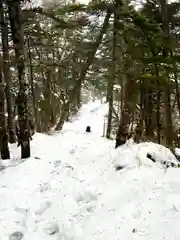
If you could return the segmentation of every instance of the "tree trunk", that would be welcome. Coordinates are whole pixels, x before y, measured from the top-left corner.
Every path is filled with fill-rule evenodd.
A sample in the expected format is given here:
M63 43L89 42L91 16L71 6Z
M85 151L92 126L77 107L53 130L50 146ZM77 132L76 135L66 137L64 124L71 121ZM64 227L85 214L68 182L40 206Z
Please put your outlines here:
M6 97L7 103L7 110L8 116L7 121L8 119L8 124L9 142L11 143L15 143L16 141L15 132L14 132L13 113L12 108L11 89L11 80L9 68L9 60L8 41L8 24L6 16L6 12L3 5L3 0L0 0L0 14L1 32L2 41L3 57L3 65L4 81L6 85L5 90Z
M45 115L45 119L42 120L45 121L45 131L48 131L51 127L51 118L52 114L51 97L51 80L52 72L50 68L48 68L46 74L46 80L45 78L43 89L44 87L44 95L43 93L44 97L43 104L44 107L43 107Z
M154 139L154 135L155 125L153 121L154 113L154 89L151 87L149 85L147 89L146 87L145 102L145 132L146 138L151 141L155 140Z
M160 88L159 90L160 86L158 82L158 88L156 92L157 92L156 107L156 115L157 131L157 143L160 144L161 142L161 134L162 124L160 122L160 107L161 101L160 103L161 97L161 92Z
M57 123L56 130L61 130L63 126L63 125L67 118L69 114L69 110L70 106L69 107L70 102L68 100L67 103L65 103L62 110L62 114L61 114L59 122Z
M6 129L5 112L5 97L4 95L5 85L3 81L2 73L0 70L0 148L1 158L4 159L10 159L10 155L8 147L8 137Z
M121 112L121 116L119 125L116 138L116 143L115 148L116 148L124 144L130 137L129 131L130 129L130 125L132 118L133 109L131 104L132 104L134 97L135 92L136 94L136 81L131 74L128 74L127 83L126 81L125 90L125 94L124 98L123 111Z
M145 111L144 109L145 93L144 85L141 79L140 86L140 105L139 116L138 123L136 127L134 141L136 142L140 142L141 139L142 141L143 129L144 115Z
M108 115L108 119L107 128L106 137L109 138L110 138L112 125L112 121L113 107L113 91L116 74L116 52L117 28L118 21L117 14L118 7L119 5L117 0L115 2L114 20L113 29L112 52L112 64L111 73L109 77L108 78L108 91L107 98L109 106Z
M77 82L78 85L76 89L76 96L74 102L72 103L72 107L71 109L72 113L76 113L79 108L80 108L81 102L81 89L82 81L79 81L78 80L77 65L77 55L75 51L72 57L72 83L75 84L76 84L76 80L77 81L79 82Z
M154 65L156 80L157 89L156 92L156 116L157 132L157 143L160 144L161 142L161 136L162 124L160 122L160 114L161 98L161 90L160 88L159 73L158 67L155 63ZM155 55L154 53L153 55ZM153 54L153 51L152 52ZM155 83L154 84L155 86ZM155 89L154 90L155 92Z
M168 147L172 148L173 146L173 142L174 136L173 132L172 119L171 102L171 98L170 96L171 96L170 86L168 83L168 86L165 86L164 95L165 111L165 127L166 139L166 143Z
M37 106L35 94L34 87L33 71L32 58L31 50L31 46L29 36L28 37L27 42L28 46L28 50L29 66L29 78L31 89L32 98L33 112L34 117L35 121L35 130L38 131L39 131L39 127L38 116Z
M178 77L178 73L177 64L174 62L172 63L173 67L173 71L175 83L176 95L175 103L177 100L177 104L179 115L180 117L180 93L179 88ZM171 57L172 59L174 55L172 49L170 52ZM175 106L174 104L173 109Z
M107 101L109 106L108 115L107 129L106 134L106 136L109 140L111 133L112 122L113 106L113 85L114 87L113 81L114 83L113 78L115 76L111 76L115 74L112 73L112 75L111 73L108 77L108 82L107 97ZM114 66L113 62L112 65L112 69L113 67L112 71L113 73Z
M124 111L123 110L123 106L124 96L124 82L122 78L121 81L121 85L120 98L120 102L121 100L120 105L120 112Z
M81 104L81 95L82 81L78 81L77 85L78 84L76 91L76 106L75 104L76 108L76 111L80 108Z
M177 67L175 62L173 65L174 76L175 82L176 94L176 98L179 114L179 118L180 116L180 97L179 86L177 74ZM170 56L173 57L173 54Z
M27 85L25 81L24 74L24 67L25 69L24 62L25 62L24 55L24 45L23 24L22 13L20 4L20 0L7 0L8 7L9 11L9 15L11 27L12 36L13 44L14 44L15 54L18 72L19 88L18 98L17 101L18 111L19 133L19 142L21 146L21 158L26 158L30 157L30 149L29 128L28 113L27 98L26 89Z
M53 67L52 77L51 86L52 93L51 96L51 107L52 109L50 123L51 121L51 126L55 126L56 122L56 113L57 115L56 110L57 104L55 95L56 89L56 67ZM53 51L53 64L54 64L56 60L55 51Z
M167 82L165 85L164 93L165 103L165 120L166 139L166 143L169 147L173 147L173 136L174 138L173 130L172 117L171 102L171 98L169 73L167 71L166 77L167 75ZM160 0L160 5L161 9L160 9L162 20L162 28L164 32L164 39L165 43L169 42L169 25L167 9L167 0ZM172 53L166 43L163 50L163 54L165 58L169 56Z

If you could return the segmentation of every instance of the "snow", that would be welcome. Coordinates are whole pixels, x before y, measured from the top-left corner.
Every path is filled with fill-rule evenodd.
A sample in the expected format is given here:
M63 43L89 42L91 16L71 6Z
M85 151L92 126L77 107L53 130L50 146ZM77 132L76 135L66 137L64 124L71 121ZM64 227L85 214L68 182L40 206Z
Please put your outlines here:
M115 151L114 156L114 163L115 167L118 166L131 167L140 165L147 166L155 167L159 166L161 168L166 168L167 164L169 167L172 162L176 167L178 166L178 162L176 158L171 152L169 149L161 145L150 142L145 142L137 144L132 143L134 142L128 141L130 142L120 147ZM147 157L147 153L149 153L155 160L156 158L156 162L154 165L154 162ZM164 162L167 162L165 166Z
M31 143L32 151L32 157L25 161L19 159L20 151L15 145L11 145L12 160L1 162L0 181L0 240L77 240L118 240L122 239L131 240L135 239L152 240L180 240L180 234L178 223L180 219L180 169L170 167L165 169L163 162L173 162L176 166L177 161L170 151L164 147L153 143L145 143L135 144L130 141L119 149L114 149L114 142L102 137L104 116L108 109L106 105L96 101L85 104L71 122L65 124L62 131L51 135L35 134ZM155 163L146 157L147 152L157 159ZM84 133L87 125L91 125L92 133ZM123 166L122 170L116 171L117 165Z

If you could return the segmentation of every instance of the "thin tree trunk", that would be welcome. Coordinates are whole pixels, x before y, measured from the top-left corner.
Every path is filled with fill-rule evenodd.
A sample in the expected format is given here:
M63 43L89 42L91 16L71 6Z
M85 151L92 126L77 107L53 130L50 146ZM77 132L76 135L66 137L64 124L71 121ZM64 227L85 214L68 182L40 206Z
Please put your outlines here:
M79 80L76 92L76 95L75 102L71 104L73 104L72 109L73 112L76 113L78 108L80 107L81 99L81 88L82 82L80 81ZM72 57L72 79L73 83L76 83L77 79L78 81L77 66L77 57L76 52L75 52Z
M177 72L177 67L176 63L173 63L173 70L175 82L176 94L176 98L179 114L180 117L180 95L179 86ZM171 50L171 59L173 57L173 53Z
M165 108L165 112L166 122L165 120L166 125L164 126L166 126L165 130L166 136L166 142L167 146L172 148L173 146L173 142L174 136L173 132L172 119L171 102L171 95L170 86L168 83L168 86L165 86L164 96Z
M107 128L106 137L109 138L110 138L112 125L113 105L113 91L116 74L116 51L117 33L117 26L118 22L117 12L119 8L119 5L117 0L115 0L115 6L114 17L113 32L112 49L112 64L111 73L108 79L108 105L109 103L108 118Z
M8 119L7 117L8 124L9 142L11 143L15 143L16 141L14 125L13 120L12 102L11 93L11 80L9 66L9 60L8 41L8 24L5 11L3 4L3 0L0 0L0 15L1 33L2 40L3 56L3 65L4 81L6 84L5 91L7 103L7 107Z
M45 132L49 131L49 130L51 126L52 107L51 104L51 77L52 73L50 68L48 68L46 72L46 77L43 82L43 88L44 92L43 90L44 100L42 101L43 103L43 107L44 113L45 115L43 120L44 124L44 130Z
M147 92L146 90L145 100L146 98L145 104L146 102L145 107L145 134L147 139L151 141L155 140L154 139L154 130L155 130L154 126L155 126L153 122L154 113L153 109L154 111L154 96L153 98L154 93L154 89L152 87L148 87Z
M44 126L44 122L43 124L42 118L44 117L43 110L41 111L37 111L39 126L39 127L38 131L40 132L44 132L45 127ZM40 68L40 73L42 84L44 84L45 75L43 70L44 70L42 66ZM35 48L38 58L39 62L41 62L41 56L40 52L36 46ZM37 102L37 110L39 106L39 105Z
M176 90L176 97L177 103L179 114L180 117L180 98L179 85L177 76L177 72L175 68L174 73L175 84Z
M29 76L31 89L32 99L33 110L35 122L35 128L38 132L39 130L38 114L37 107L36 99L35 95L34 86L33 71L32 58L31 50L31 46L29 36L28 37L27 42L28 46L28 50L29 66Z
M50 102L52 110L51 112L51 116L50 123L51 121L51 126L55 126L56 122L56 99L55 95L56 89L56 67L53 67L52 77L51 86L52 93L51 94L51 104ZM55 62L55 51L53 51L53 65Z
M143 130L144 114L145 112L144 107L145 95L145 91L142 80L141 79L140 86L140 108L138 123L136 127L135 134L135 136L134 141L136 142L140 142L141 139L142 141Z
M82 81L78 81L78 83L76 84L78 84L76 92L76 111L80 108L81 104L81 95Z
M157 143L160 144L161 142L161 129L162 129L160 121L160 107L161 101L160 103L161 97L161 93L160 89L157 89L157 93L156 106L156 115L157 131ZM158 88L160 87L158 83Z
M160 105L161 93L159 79L159 72L158 67L155 63L154 65L154 69L156 78L156 82L152 83L151 81L150 85L147 90L145 98L145 104L144 108L145 114L145 128L146 126L145 132L146 138L151 141L154 141L155 139L154 133L157 125L157 141L160 145L161 128L159 127L161 126L160 121ZM154 118L155 118L154 114L155 103L156 105L156 125ZM155 55L153 48L151 48L151 50L154 57ZM154 86L157 85L157 91L154 87L150 86L153 84ZM155 91L156 93L156 100L155 97Z
M123 106L124 96L124 82L121 78L121 88L120 95L121 93L120 98L120 102L121 100L120 105L120 112L124 111L123 110Z
M26 158L30 157L30 147L29 130L28 111L27 100L26 87L27 85L25 81L24 74L24 67L25 69L24 62L25 62L24 57L24 41L23 28L22 13L20 4L20 0L7 0L8 7L9 11L9 15L11 27L12 37L14 45L16 61L17 65L18 73L19 87L18 100L17 98L18 111L19 133L19 138L20 136L19 142L21 146L21 158Z
M69 100L66 104L65 102L63 109L62 110L62 114L61 114L59 122L57 123L56 130L61 130L65 121L66 121L66 119L69 114L69 103L68 105L69 102Z
M115 67L113 62L112 65L112 74L109 75L108 80L107 98L108 106L109 104L108 116L107 129L106 134L106 136L109 140L111 133L112 122L113 106L113 85L114 87L113 81L114 83L113 79L114 75L113 72L115 71L114 67Z
M4 159L10 159L10 155L8 145L8 137L6 129L5 112L5 94L4 96L5 85L3 81L3 79L1 69L0 70L0 148L1 158Z

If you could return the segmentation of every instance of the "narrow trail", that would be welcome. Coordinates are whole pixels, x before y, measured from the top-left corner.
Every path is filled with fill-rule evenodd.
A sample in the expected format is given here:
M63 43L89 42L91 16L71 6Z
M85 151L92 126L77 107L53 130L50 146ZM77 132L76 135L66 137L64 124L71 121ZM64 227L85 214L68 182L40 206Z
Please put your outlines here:
M13 159L5 163L6 168L0 172L0 240L86 240L118 240L122 239L131 240L147 239L160 240L168 239L179 240L180 236L177 222L180 218L180 186L179 169L170 169L166 172L162 169L150 165L146 166L130 167L119 172L115 171L112 162L114 155L114 142L102 138L103 120L108 106L95 102L84 106L71 123L66 123L62 131L51 136L36 134L32 142L32 157L22 163L17 159L19 155L19 149L12 146ZM131 155L133 150L127 146L125 150L121 149L118 153L122 161L125 157L133 158L136 154ZM88 124L92 127L92 134L85 133L85 129Z
M68 232L70 227L72 236L82 236L77 232L82 230L83 219L88 217L92 212L98 197L97 189L92 185L102 173L100 167L92 163L98 160L102 156L107 157L111 148L112 143L102 138L103 122L107 106L102 107L98 101L89 105L85 106L73 120L71 123L66 123L62 131L52 136L48 136L40 134L36 134L32 143L32 158L23 162L14 159L5 163L7 168L0 173L0 196L3 196L0 201L0 234L3 240L9 239L10 233L18 231L22 232L26 239L48 239L52 239L50 232L55 228L58 233L53 234L56 240L57 235L66 239L70 239L66 235L66 227ZM87 125L91 125L92 129L92 134L85 133L85 129ZM12 145L12 151L17 157L19 154L19 149ZM56 226L60 220L61 225ZM106 145L107 151L103 150ZM92 178L92 181L87 180Z

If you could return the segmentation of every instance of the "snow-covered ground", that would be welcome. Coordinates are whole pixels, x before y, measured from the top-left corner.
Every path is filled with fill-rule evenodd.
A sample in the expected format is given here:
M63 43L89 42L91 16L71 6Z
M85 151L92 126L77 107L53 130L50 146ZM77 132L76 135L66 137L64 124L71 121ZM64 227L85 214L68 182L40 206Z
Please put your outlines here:
M97 101L85 105L71 123L66 123L62 131L51 135L36 134L32 143L32 157L25 161L19 160L19 149L11 145L12 159L1 163L0 182L0 240L77 240L136 240L180 240L180 233L178 223L180 219L180 168L164 168L163 161L176 163L175 157L164 147L150 143L134 144L130 142L114 151L114 142L102 138L104 115L107 111L107 106ZM147 151L157 160L156 164L146 157ZM92 125L92 134L85 133L86 125ZM124 168L116 172L116 166L120 165Z

